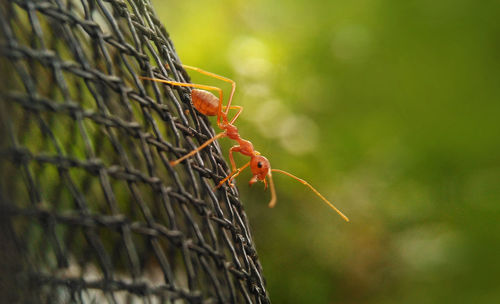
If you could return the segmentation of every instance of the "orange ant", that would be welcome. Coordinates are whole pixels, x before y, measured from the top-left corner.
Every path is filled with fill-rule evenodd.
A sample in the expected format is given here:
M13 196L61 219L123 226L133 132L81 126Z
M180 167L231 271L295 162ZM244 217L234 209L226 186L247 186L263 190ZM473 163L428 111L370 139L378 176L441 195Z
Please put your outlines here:
M171 166L175 166L184 160L194 155L214 141L222 137L227 137L233 140L237 141L238 145L231 147L229 151L229 157L233 171L215 187L218 188L228 181L229 185L233 187L232 180L237 176L246 168L250 166L253 176L248 183L251 185L258 181L262 181L267 189L267 184L266 177L268 177L271 191L271 200L268 207L274 207L276 203L276 193L271 172L276 172L284 174L300 182L308 187L327 204L339 214L344 220L349 221L347 217L307 182L285 171L277 169L271 169L269 160L256 151L250 141L241 138L237 128L234 123L243 110L243 106L231 106L232 99L236 88L236 83L232 80L222 76L194 67L182 65L184 68L196 71L205 75L230 83L232 87L228 102L226 106L222 106L223 98L223 94L222 89L212 86L179 82L147 77L139 77L143 79L169 84L173 86L188 87L193 88L191 91L191 99L196 110L205 115L210 116L217 116L217 124L223 131L205 142L196 149L190 152L178 159L170 162ZM233 152L237 152L250 157L250 161L238 169L233 158ZM230 109L236 109L237 111L233 118L229 121L227 116ZM218 92L219 97L208 91L209 90Z

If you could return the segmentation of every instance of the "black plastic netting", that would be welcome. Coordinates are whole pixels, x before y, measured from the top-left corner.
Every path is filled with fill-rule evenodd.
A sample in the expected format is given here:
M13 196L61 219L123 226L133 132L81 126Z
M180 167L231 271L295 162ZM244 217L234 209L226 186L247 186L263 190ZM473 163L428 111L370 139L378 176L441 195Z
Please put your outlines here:
M2 302L51 303L264 303L269 302L247 219L235 188L224 187L213 191L214 186L230 172L216 141L190 160L173 167L168 163L195 148L215 134L206 117L197 113L190 103L189 89L171 87L139 79L139 75L168 78L184 82L189 81L165 29L147 0L59 0L41 1L13 0L0 3L0 121L0 199L0 295Z

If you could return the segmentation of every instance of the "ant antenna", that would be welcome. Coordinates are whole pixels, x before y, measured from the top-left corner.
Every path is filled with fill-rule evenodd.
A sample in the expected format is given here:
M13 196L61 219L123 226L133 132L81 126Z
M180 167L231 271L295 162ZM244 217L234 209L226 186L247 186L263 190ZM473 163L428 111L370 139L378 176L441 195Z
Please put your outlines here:
M271 172L273 170L270 170L268 174L268 179L269 177L271 195L271 200L269 203L269 208L273 208L276 204L277 201L276 192Z
M281 173L286 175L294 179L307 186L329 206L339 214L345 221L349 222L349 220L347 216L346 216L330 202L313 187L307 182L306 181L295 176L285 171L277 169L273 169L269 170L272 171ZM273 207L276 203L276 195L270 171L268 175L271 185L271 192L272 198L269 207Z

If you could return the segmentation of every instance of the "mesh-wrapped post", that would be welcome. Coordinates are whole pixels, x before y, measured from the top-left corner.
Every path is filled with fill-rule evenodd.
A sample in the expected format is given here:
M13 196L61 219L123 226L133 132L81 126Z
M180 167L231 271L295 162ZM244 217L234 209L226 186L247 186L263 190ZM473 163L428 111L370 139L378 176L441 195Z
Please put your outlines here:
M11 0L0 3L0 137L0 209L1 276L0 297L8 302L47 303L265 303L269 302L247 219L235 188L224 187L214 191L214 186L230 172L216 141L189 160L173 167L168 163L192 150L215 134L206 117L198 113L190 103L189 89L168 86L138 79L140 75L167 78L183 82L189 81L167 33L148 2L140 0L112 0L100 1L55 0L45 1Z

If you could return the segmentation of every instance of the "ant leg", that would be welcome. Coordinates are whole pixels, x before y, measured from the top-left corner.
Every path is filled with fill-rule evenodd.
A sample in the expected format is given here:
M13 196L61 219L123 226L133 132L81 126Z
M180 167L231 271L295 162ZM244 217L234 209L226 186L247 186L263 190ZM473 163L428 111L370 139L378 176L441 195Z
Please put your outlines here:
M232 169L232 171L226 178L222 180L216 188L220 187L220 186L234 174L239 170L237 169L235 161L233 156L233 152L238 152L242 149L241 148L238 144L238 146L234 146L230 148L229 153L229 157ZM246 167L244 166L240 169L244 169Z
M217 124L222 130L222 124L220 123L221 117L223 113L221 109L222 105L223 95L222 89L218 88L218 87L199 84L185 83L180 82L172 81L156 78L154 78L139 76L140 79L149 80L157 82L169 84L173 86L188 87L214 91L218 92L219 96L219 108L217 116Z
M140 79L148 80L169 84L174 86L189 87L197 88L207 90L217 91L219 94L220 99L222 99L222 89L218 88L218 87L199 84L186 83L174 81L166 80L158 78L153 78L149 77L139 76Z
M230 124L234 124L235 121L240 115L243 110L243 107L241 106L230 106L230 109L238 109L238 111L235 115L230 122ZM225 105L224 109L228 108Z
M174 161L171 161L169 165L174 166L178 164L184 160L196 154L212 142L216 140L221 137L226 136L225 132L220 132L222 133L219 133L210 139L205 142L201 145L199 147L180 158Z
M229 153L229 157L233 172L237 170L237 168L234 160L233 153L234 152L240 152L241 148L239 145L238 146L234 146L230 148Z
M224 184L224 182L228 181L230 186L233 186L232 181L235 178L247 167L251 164L248 161L245 165L237 169L229 175L219 182L219 184L213 189L217 189L220 187Z
M229 110L236 87L236 82L228 78L221 76L211 72L209 72L199 68L186 65L182 65L184 68L193 70L208 76L225 81L231 83L232 88L231 91L226 108L225 113L227 115ZM219 109L222 110L222 108Z

